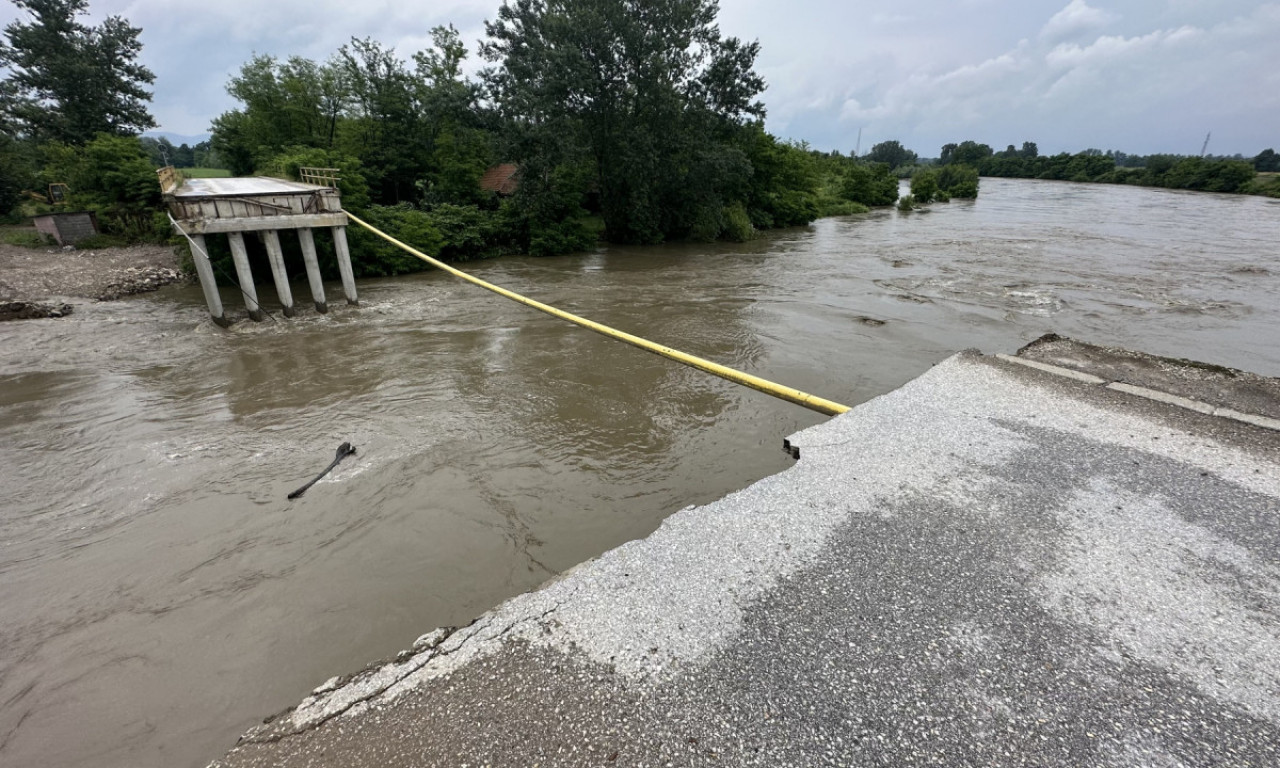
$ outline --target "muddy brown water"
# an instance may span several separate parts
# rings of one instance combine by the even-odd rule
[[[208,323],[198,288],[188,287],[112,303],[80,303],[72,318],[0,324],[0,764],[18,766],[200,766],[224,752],[247,726],[295,702],[326,679],[395,653],[433,626],[462,624],[506,598],[613,546],[651,532],[668,513],[721,496],[789,465],[780,440],[823,417],[642,353],[434,273],[360,283],[362,307],[220,330]],[[957,350],[1010,351],[1045,332],[1280,375],[1280,201],[1067,183],[983,180],[981,198],[907,215],[887,210],[772,234],[750,243],[610,249],[554,259],[511,258],[469,266],[491,281],[634,333],[851,405],[889,391]],[[296,502],[285,496],[327,465],[343,440],[359,451]],[[227,306],[244,307],[228,289]]]

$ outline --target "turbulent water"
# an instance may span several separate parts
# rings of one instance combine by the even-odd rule
[[[187,287],[120,302],[81,304],[71,318],[0,324],[0,764],[20,766],[199,766],[222,753],[254,720],[292,704],[325,679],[397,652],[434,626],[465,623],[494,604],[610,547],[646,534],[680,507],[707,501],[788,465],[780,440],[821,417],[570,326],[437,273],[360,283],[361,307],[221,330],[208,322],[198,288]],[[768,235],[749,244],[615,248],[555,259],[508,258],[469,267],[486,279],[625,330],[852,406],[889,390],[961,348],[1008,353],[1045,332],[1280,375],[1280,201],[1106,186],[984,179],[980,199],[909,214],[881,211]],[[327,465],[343,440],[359,451],[296,502],[285,497]]]

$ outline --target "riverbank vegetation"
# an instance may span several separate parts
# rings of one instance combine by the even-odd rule
[[[1090,148],[1074,154],[1040,155],[1035,142],[1025,142],[1019,149],[1011,145],[997,153],[990,146],[971,141],[943,146],[939,162],[943,164],[961,162],[975,167],[981,176],[1121,184],[1227,193],[1260,194],[1280,197],[1280,185],[1268,172],[1280,171],[1280,159],[1272,149],[1265,150],[1254,158],[1182,156],[1166,154],[1142,156]]]
[[[980,175],[1101,181],[1217,191],[1280,193],[1277,177],[1256,175],[1280,168],[1272,149],[1252,161],[1096,152],[1041,157],[1034,142],[1000,152],[973,141],[945,145],[938,160],[922,159],[895,139],[876,144],[863,158],[815,150],[803,142],[783,141],[764,130],[763,81],[754,68],[760,46],[720,34],[714,0],[671,0],[639,15],[617,0],[510,0],[499,7],[478,50],[485,66],[474,77],[463,73],[468,51],[452,25],[432,29],[430,46],[404,55],[372,39],[353,39],[323,60],[254,56],[226,84],[239,106],[213,119],[211,139],[191,146],[137,135],[155,123],[146,109],[155,75],[138,63],[140,30],[116,15],[93,27],[83,23],[88,0],[14,0],[24,17],[5,26],[0,52],[0,217],[70,208],[94,210],[106,235],[132,242],[172,238],[153,169],[174,164],[191,176],[264,174],[296,179],[302,166],[338,168],[344,205],[398,237],[454,262],[512,253],[555,254],[585,249],[598,242],[655,243],[673,240],[746,240],[763,230],[807,224],[818,217],[851,214],[898,202],[898,179],[912,177],[912,205],[977,196]],[[358,274],[395,274],[422,266],[359,228],[350,229]],[[218,264],[227,259],[217,238],[209,240]]]
[[[201,177],[222,168],[234,175],[262,174],[296,178],[300,166],[339,168],[344,204],[394,235],[454,261],[511,253],[554,254],[589,248],[600,239],[620,243],[752,238],[760,230],[806,224],[821,216],[851,214],[897,201],[896,156],[853,158],[778,139],[764,130],[763,81],[753,68],[760,46],[720,34],[713,0],[674,0],[637,15],[623,3],[588,0],[508,2],[499,7],[478,52],[487,66],[474,78],[463,73],[467,50],[452,25],[432,29],[430,47],[405,56],[372,39],[354,39],[324,60],[255,56],[230,78],[227,88],[240,106],[213,119],[211,140],[192,146],[136,135],[154,124],[145,107],[153,74],[136,64],[139,31],[117,16],[94,28],[77,21],[88,11],[85,0],[16,0],[30,18],[6,26],[0,61],[11,70],[0,120],[0,155],[7,159],[0,183],[0,211],[43,212],[54,205],[19,193],[65,183],[68,207],[95,209],[107,232],[131,239],[168,237],[153,169],[169,163]],[[357,228],[350,230],[360,274],[393,274],[422,266]],[[58,74],[95,56],[120,62],[97,83],[95,109],[83,109],[84,88]],[[91,114],[119,116],[93,122]]]

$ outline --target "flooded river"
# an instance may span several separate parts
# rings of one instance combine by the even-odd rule
[[[221,330],[209,324],[198,288],[184,287],[121,302],[79,304],[72,318],[0,324],[0,764],[16,766],[199,766],[222,753],[255,720],[294,703],[327,678],[397,652],[431,627],[465,623],[490,607],[602,551],[652,531],[668,513],[715,498],[789,465],[780,440],[821,417],[581,330],[436,273],[361,282],[361,307]],[[983,180],[981,198],[906,215],[885,210],[770,234],[752,243],[626,248],[552,259],[510,258],[468,266],[486,279],[622,329],[852,406],[892,389],[961,348],[1008,353],[1045,332],[1280,375],[1280,201],[1068,183]],[[285,496],[327,465],[343,440],[359,451],[296,502]]]

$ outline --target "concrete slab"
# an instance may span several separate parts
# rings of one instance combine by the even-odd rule
[[[263,195],[282,195],[314,192],[325,189],[325,187],[269,177],[237,177],[233,178],[196,178],[184,180],[183,184],[171,193],[176,197],[183,198],[258,196]]]
[[[909,385],[791,438],[803,457],[794,467],[715,503],[678,512],[650,537],[617,548],[534,592],[512,599],[466,628],[429,633],[394,661],[325,684],[296,708],[245,736],[216,766],[650,765],[1275,766],[1280,761],[1280,436],[1269,430],[970,353],[952,357]]]
[[[1018,354],[1021,359],[1061,366],[1115,382],[1151,389],[1203,403],[1280,420],[1280,380],[1230,368],[1187,360],[1159,357],[1123,349],[1097,346],[1050,334],[1024,347]]]

